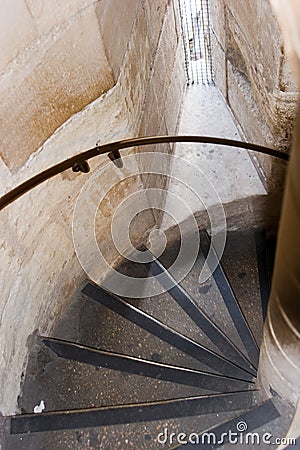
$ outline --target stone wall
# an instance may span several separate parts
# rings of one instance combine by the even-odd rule
[[[298,94],[296,84],[288,66],[280,30],[269,0],[242,1],[238,0],[211,0],[212,39],[214,66],[216,81],[240,125],[247,140],[279,149],[285,152],[290,150],[297,98]],[[284,168],[282,164],[265,156],[255,156],[255,160],[259,171],[270,191],[281,191],[283,183]]]
[[[0,190],[2,194],[37,173],[96,144],[139,135],[175,133],[185,81],[183,69],[183,51],[179,35],[176,2],[169,0],[82,0],[42,2],[38,0],[11,0],[2,5],[0,76],[1,104]],[[105,155],[90,161],[91,174],[75,174],[71,170],[57,176],[23,196],[0,213],[2,238],[0,247],[1,259],[0,283],[1,287],[0,316],[0,374],[2,386],[0,397],[0,411],[5,414],[14,412],[17,408],[17,398],[26,366],[30,336],[34,333],[49,335],[61,311],[79,288],[86,276],[75,254],[72,237],[72,216],[78,193],[92,174],[108,163],[110,168],[99,178],[97,187],[80,212],[83,237],[93,221],[92,210],[100,194],[105,196],[95,219],[97,240],[110,264],[116,264],[120,257],[111,240],[110,224],[113,211],[118,203],[145,185],[147,178],[129,175],[145,169],[138,158],[137,149],[130,149],[124,153],[134,157],[121,169],[115,167]],[[109,268],[101,263],[95,266],[96,248],[88,244],[83,249],[86,262],[102,280]],[[136,241],[156,224],[157,218],[151,211],[134,223]],[[151,184],[165,187],[167,181],[161,177]],[[166,150],[160,147],[151,151]],[[111,182],[115,187],[108,191]]]
[[[299,257],[300,237],[299,233],[300,221],[300,180],[299,176],[300,166],[300,118],[298,110],[293,139],[293,143],[287,176],[278,239],[272,285],[267,318],[264,328],[263,341],[260,354],[259,375],[259,381],[270,397],[274,391],[287,402],[292,403],[297,409],[287,436],[297,438],[300,434],[299,406],[300,402],[300,275],[300,261]],[[285,41],[285,46],[299,89],[300,87],[300,37],[299,33],[300,7],[298,0],[292,0],[285,2],[278,0],[271,0],[275,13],[278,18]]]

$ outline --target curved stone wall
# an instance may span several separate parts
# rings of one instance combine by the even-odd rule
[[[244,2],[237,0],[211,0],[213,58],[217,85],[219,86],[244,134],[246,140],[276,148],[284,152],[290,151],[298,94],[298,89],[288,63],[283,41],[277,19],[273,11],[270,0],[256,0]],[[284,166],[279,162],[260,155],[253,158],[261,177],[271,193],[282,192],[284,179]]]
[[[0,88],[1,92],[0,123],[2,140],[0,151],[0,190],[2,194],[23,181],[56,163],[94,146],[97,142],[104,143],[123,138],[139,135],[175,133],[185,83],[182,47],[178,30],[178,14],[175,2],[164,0],[132,0],[100,1],[82,0],[43,2],[36,0],[12,0],[3,4],[1,18],[1,48],[5,48],[0,61]],[[72,240],[72,214],[78,193],[90,175],[67,171],[36,188],[0,212],[1,239],[0,250],[1,263],[0,280],[1,289],[0,312],[0,375],[2,382],[0,397],[0,410],[4,415],[17,410],[17,399],[24,374],[32,333],[50,334],[56,319],[86,276],[76,257]],[[97,215],[97,239],[104,244],[109,263],[114,264],[119,257],[110,238],[110,224],[115,202],[106,191],[109,183],[113,178],[117,191],[113,199],[120,201],[146,183],[138,176],[124,184],[120,181],[129,171],[129,167],[117,168],[111,163],[111,168],[107,178],[102,177],[98,192],[107,193],[106,202]],[[156,219],[151,211],[135,222],[137,239],[154,226]],[[90,161],[91,174],[109,161],[106,155]],[[88,201],[83,216],[83,232],[90,219]],[[99,267],[100,276],[106,276],[107,266]],[[93,255],[88,247],[85,252],[93,265]],[[132,164],[140,165],[137,156]],[[165,183],[165,179],[157,181],[160,186]],[[134,155],[136,150],[127,150]]]

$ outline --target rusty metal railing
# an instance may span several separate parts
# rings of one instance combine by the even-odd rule
[[[22,183],[5,194],[0,199],[0,210],[1,210],[29,191],[51,178],[71,168],[75,171],[89,172],[86,162],[90,159],[103,154],[108,154],[111,160],[116,161],[120,160],[121,156],[118,150],[134,147],[166,143],[181,143],[185,142],[213,144],[223,146],[240,148],[257,152],[279,158],[286,161],[289,159],[289,155],[277,150],[251,143],[235,140],[208,136],[186,135],[181,135],[171,136],[168,135],[164,136],[156,136],[136,138],[117,141],[92,148],[59,163],[43,171]]]

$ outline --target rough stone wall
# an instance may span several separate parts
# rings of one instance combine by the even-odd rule
[[[1,105],[0,190],[2,194],[23,181],[56,163],[94,146],[97,142],[104,143],[136,135],[173,133],[176,129],[181,100],[185,83],[182,47],[177,30],[178,17],[175,2],[168,0],[82,0],[42,2],[38,0],[13,0],[4,2],[2,8],[0,74]],[[0,376],[1,380],[0,409],[3,414],[12,413],[17,409],[17,399],[24,370],[32,333],[50,334],[56,319],[86,276],[75,255],[72,238],[72,214],[79,191],[91,175],[68,171],[50,180],[19,199],[0,213],[1,239],[0,249],[1,257],[0,283],[1,287],[0,314]],[[139,176],[120,181],[134,170],[143,170],[136,149],[130,149],[125,153],[135,155],[130,164],[118,170],[111,162],[109,171],[101,178],[94,195],[106,195],[96,216],[96,234],[111,265],[115,264],[119,257],[110,238],[110,226],[112,213],[116,204],[141,187],[144,180]],[[135,226],[135,240],[155,225],[156,217],[150,211]],[[91,223],[90,207],[97,197],[86,203],[82,215],[83,235]],[[90,162],[91,174],[109,162],[107,156],[100,156]],[[95,248],[87,246],[84,250],[88,263],[93,267]],[[107,266],[100,264],[97,268],[100,280],[107,272]],[[154,183],[165,187],[166,180],[162,177]],[[110,182],[115,183],[114,190],[107,192]]]
[[[294,404],[296,408],[292,426],[291,426],[287,436],[296,437],[300,434],[299,406],[300,392],[300,261],[299,257],[300,237],[299,233],[300,221],[300,180],[299,176],[300,166],[300,119],[299,108],[295,125],[293,143],[285,187],[284,198],[280,223],[272,285],[267,317],[264,328],[263,341],[260,354],[259,375],[259,382],[269,395],[275,390],[285,401]],[[285,42],[285,46],[299,89],[300,87],[300,37],[299,33],[300,11],[300,3],[296,0],[285,2],[278,0],[270,0],[281,27]]]
[[[176,134],[181,105],[185,86],[182,82],[185,78],[184,63],[183,65],[184,52],[181,37],[181,31],[180,18],[177,1],[173,1],[173,9],[168,9],[164,18],[163,15],[163,3],[159,0],[147,0],[148,10],[148,22],[152,14],[158,14],[158,19],[156,23],[152,25],[152,33],[160,40],[157,49],[152,41],[151,50],[153,57],[153,63],[145,99],[145,108],[138,133],[143,136]],[[146,188],[159,188],[158,197],[157,202],[163,205],[166,197],[166,189],[168,185],[168,179],[163,176],[152,175],[150,170],[156,166],[155,157],[153,160],[140,162],[140,168],[141,172],[146,173],[142,177],[143,183]],[[174,147],[169,144],[160,144],[162,145],[148,146],[139,150],[150,152],[161,151],[167,153],[172,153]],[[163,214],[162,210],[153,210],[156,224],[158,227],[161,222]],[[160,167],[162,173],[169,173],[170,168],[168,162],[165,160],[165,167]],[[159,24],[163,24],[159,35]],[[160,89],[155,88],[160,85]],[[173,39],[169,38],[173,35]],[[171,78],[169,74],[173,74]]]
[[[1,14],[1,28],[3,35],[0,43],[5,52],[1,56],[0,67],[2,71],[0,82],[1,94],[0,113],[1,155],[10,169],[18,169],[25,163],[29,156],[45,142],[61,124],[109,89],[114,85],[113,74],[106,57],[95,10],[94,2],[90,0],[83,1],[67,2],[65,11],[60,2],[40,2],[39,0],[19,1],[5,2],[5,13]]]
[[[269,0],[211,0],[212,39],[214,66],[216,81],[240,125],[247,140],[279,149],[285,152],[290,149],[298,93],[297,88],[288,66],[280,30]],[[270,190],[281,190],[283,182],[283,167],[281,163],[264,156],[257,156],[258,167]]]

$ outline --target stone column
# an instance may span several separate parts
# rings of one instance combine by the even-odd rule
[[[300,397],[300,109],[294,133],[294,139],[287,177],[280,225],[272,288],[267,318],[264,329],[264,333],[260,359],[259,378],[261,383],[268,391],[270,387],[283,397],[295,404]],[[300,35],[298,31],[298,26],[300,18],[300,6],[298,1],[291,0],[283,3],[277,0],[271,0],[282,28],[286,46],[300,87]]]
[[[295,403],[300,396],[300,118],[299,113],[295,132],[295,138],[288,173],[281,219],[272,288],[267,318],[264,329],[263,344],[262,344],[259,370],[261,383],[267,388],[270,386],[282,396]]]

